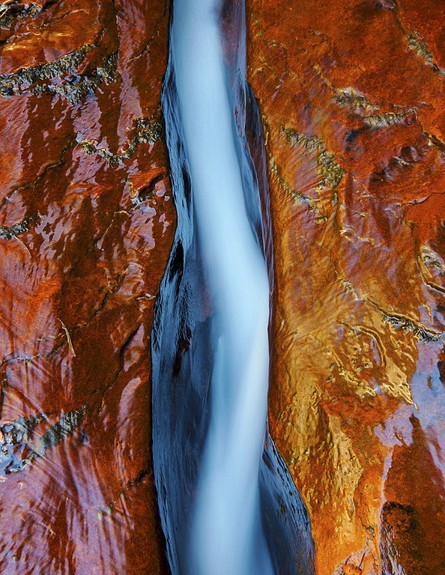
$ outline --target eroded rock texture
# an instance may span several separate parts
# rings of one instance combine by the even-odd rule
[[[150,441],[149,342],[154,302],[173,236],[175,215],[170,195],[159,98],[167,51],[168,3],[163,1],[115,0],[44,0],[27,3],[13,0],[0,3],[0,128],[2,168],[0,172],[0,370],[1,374],[0,469],[0,573],[5,574],[157,574],[165,571],[163,544],[158,523],[152,475]]]
[[[270,399],[272,433],[309,508],[315,544],[318,575],[378,574],[439,575],[445,572],[444,391],[445,228],[444,131],[443,101],[445,74],[443,23],[445,4],[432,0],[341,0],[334,2],[249,0],[248,11],[250,33],[249,66],[250,79],[264,115],[268,149],[274,229],[276,282],[273,339],[273,377]]]

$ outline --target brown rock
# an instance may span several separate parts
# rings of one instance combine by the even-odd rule
[[[167,173],[167,155],[163,138],[159,99],[167,52],[168,9],[164,2],[61,0],[57,2],[43,1],[31,3],[4,2],[0,16],[0,129],[2,148],[0,211],[0,335],[2,391],[0,409],[0,572],[6,574],[61,573],[134,575],[166,573],[162,536],[158,520],[150,448],[150,334],[154,303],[171,244],[175,220]]]
[[[249,76],[263,113],[267,137],[274,231],[276,288],[273,345],[273,378],[270,393],[271,432],[309,508],[316,549],[317,575],[330,575],[350,557],[364,557],[360,569],[391,573],[398,561],[409,575],[445,573],[445,547],[439,543],[445,537],[443,463],[440,454],[445,447],[443,370],[444,248],[444,138],[443,94],[444,66],[441,59],[443,4],[430,0],[303,2],[252,0],[248,3],[249,45]],[[406,510],[414,527],[398,528],[391,519],[399,505]],[[371,549],[367,529],[375,532]]]

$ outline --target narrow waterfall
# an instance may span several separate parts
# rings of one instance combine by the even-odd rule
[[[171,33],[172,54],[184,140],[190,170],[195,218],[202,256],[204,276],[207,280],[214,316],[215,353],[210,388],[210,410],[209,425],[199,475],[192,526],[192,563],[196,574],[242,575],[251,572],[267,575],[273,573],[260,528],[258,477],[266,426],[269,352],[268,347],[269,291],[266,263],[246,210],[241,169],[236,150],[232,107],[226,84],[224,59],[217,0],[186,1],[176,0]]]
[[[201,575],[272,575],[276,573],[312,574],[313,551],[307,514],[282,460],[273,445],[267,431],[267,400],[269,360],[268,336],[270,287],[266,255],[270,256],[265,167],[261,125],[256,104],[245,79],[245,39],[244,2],[212,0],[174,0],[169,65],[165,81],[163,100],[173,188],[178,214],[176,238],[158,299],[152,339],[153,375],[153,456],[160,511],[171,569],[174,574]]]

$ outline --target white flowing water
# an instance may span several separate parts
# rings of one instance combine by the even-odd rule
[[[259,499],[259,468],[264,445],[266,426],[269,356],[268,333],[269,309],[269,287],[266,263],[246,212],[241,168],[236,150],[236,132],[229,86],[227,82],[219,18],[220,0],[175,0],[171,36],[171,50],[184,142],[191,179],[195,223],[198,233],[206,279],[214,312],[216,346],[210,390],[210,420],[199,475],[190,528],[189,573],[195,575],[268,575],[273,573],[270,557],[261,525]]]

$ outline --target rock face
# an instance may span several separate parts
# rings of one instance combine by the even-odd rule
[[[443,85],[445,73],[442,2],[435,0],[350,0],[320,1],[248,0],[250,80],[262,109],[267,138],[275,250],[275,310],[273,332],[273,378],[270,395],[271,432],[309,509],[316,549],[317,575],[441,575],[445,572],[444,407],[445,214]],[[55,574],[167,574],[157,513],[150,452],[150,338],[154,302],[171,245],[175,225],[159,102],[167,51],[168,2],[133,0],[12,0],[0,2],[0,126],[2,169],[0,173],[0,372],[0,572],[8,575]]]
[[[2,169],[0,173],[0,318],[1,381],[0,462],[0,572],[7,574],[156,574],[166,572],[152,476],[150,445],[150,336],[154,302],[172,242],[175,219],[168,178],[168,167],[159,102],[167,52],[168,3],[163,1],[113,0],[38,1],[33,3],[16,1],[0,3],[0,126]]]
[[[260,105],[267,134],[275,249],[275,311],[273,331],[273,375],[270,393],[271,432],[308,507],[316,547],[317,575],[376,574],[438,575],[445,572],[444,410],[445,406],[444,332],[445,286],[444,117],[442,113],[445,69],[443,38],[444,4],[433,0],[342,0],[334,2],[249,0],[248,4],[250,80]]]

